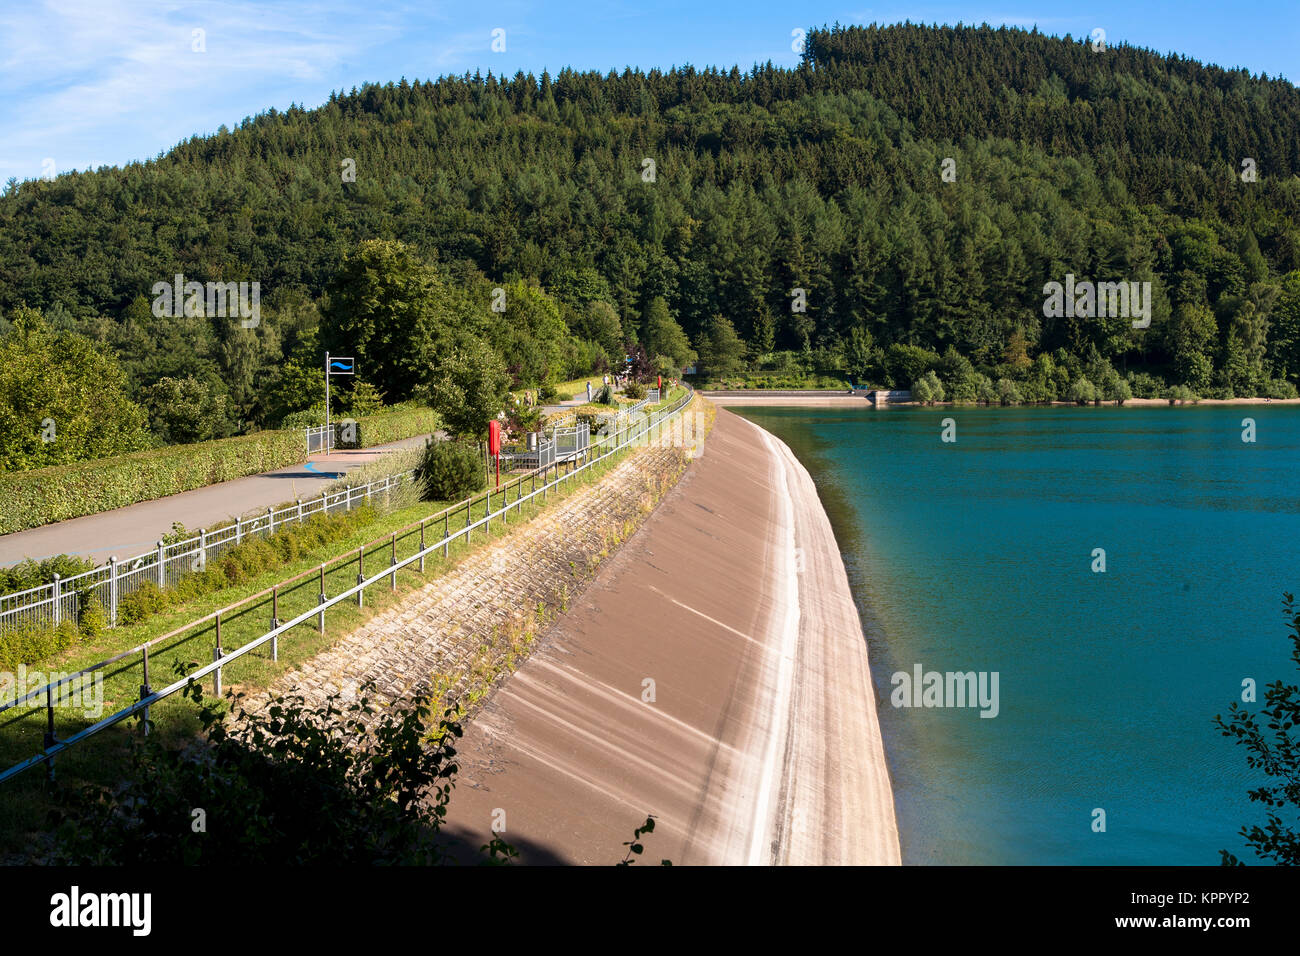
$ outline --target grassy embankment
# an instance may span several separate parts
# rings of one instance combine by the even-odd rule
[[[40,665],[44,671],[72,672],[150,640],[167,637],[149,652],[150,682],[155,690],[175,680],[183,671],[211,661],[216,639],[215,611],[231,608],[221,615],[221,644],[228,652],[267,632],[272,612],[271,585],[279,585],[275,597],[281,622],[315,607],[323,563],[326,595],[338,594],[356,584],[358,549],[364,549],[364,571],[368,577],[392,563],[395,532],[397,561],[419,551],[419,519],[439,515],[425,526],[427,543],[439,540],[445,527],[465,526],[466,511],[463,505],[443,519],[443,503],[413,502],[383,514],[365,512],[343,536],[235,585],[166,609],[138,623],[104,631],[91,642],[79,645]],[[325,634],[318,633],[315,617],[280,637],[278,662],[270,660],[269,648],[260,648],[223,668],[224,688],[249,692],[269,686],[275,678],[323,650],[377,612],[441,575],[471,550],[514,529],[518,523],[606,473],[629,453],[626,449],[577,477],[573,485],[549,493],[545,502],[526,502],[504,525],[494,520],[490,532],[475,531],[471,543],[461,538],[451,545],[448,556],[429,556],[423,575],[415,565],[396,574],[396,589],[382,583],[367,589],[363,608],[348,600],[328,610]],[[119,777],[128,755],[132,721],[103,732],[57,758],[56,767],[60,782],[92,782],[109,785]],[[51,804],[43,770],[39,766],[0,786],[0,847],[17,850],[24,834],[41,829]],[[46,711],[18,708],[0,714],[0,766],[6,767],[40,751]],[[135,701],[144,676],[138,653],[108,668],[103,685],[103,714],[108,714]],[[167,740],[183,741],[199,729],[194,705],[175,694],[150,711],[156,729]],[[96,721],[74,708],[56,708],[55,735],[61,740]],[[469,510],[473,521],[486,514],[486,502],[481,494]]]
[[[564,409],[565,410],[548,415],[547,422],[550,426],[570,424],[581,416],[593,418],[602,414],[612,413],[635,404],[638,400],[628,398],[621,393],[616,393],[616,405],[604,405],[596,403],[589,403]],[[650,412],[659,411],[678,399],[686,392],[685,386],[679,385],[675,387],[666,387],[660,402],[645,406],[641,411]]]

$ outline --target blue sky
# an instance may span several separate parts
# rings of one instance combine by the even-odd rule
[[[333,91],[372,81],[424,78],[479,69],[503,72],[682,65],[750,66],[759,61],[794,66],[791,30],[825,23],[958,22],[1032,26],[1050,34],[1084,36],[1100,26],[1111,43],[1123,42],[1276,76],[1300,79],[1300,0],[1056,3],[1016,2],[866,5],[855,0],[775,4],[766,0],[674,2],[437,2],[390,3],[341,0],[250,2],[154,2],[150,0],[6,0],[0,10],[0,182],[153,157],[193,134],[207,134],[274,106],[318,106]],[[505,52],[492,52],[492,30],[505,30]]]

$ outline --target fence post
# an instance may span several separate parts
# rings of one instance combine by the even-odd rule
[[[268,535],[273,534],[275,525],[274,514],[274,508],[269,505],[267,509],[268,521]]]
[[[424,552],[426,547],[425,540],[425,521],[428,519],[422,519],[420,526],[420,550],[419,569],[422,574],[425,569],[425,557]]]
[[[52,582],[53,596],[52,606],[53,622],[56,629],[59,625],[61,616],[60,607],[61,600],[60,589],[60,574],[54,573]]]
[[[350,485],[345,485],[346,501],[345,511],[350,514],[352,502],[352,486]]]
[[[242,519],[237,515],[235,527],[236,535],[236,545],[242,543]]]
[[[109,561],[109,569],[110,573],[109,586],[109,618],[111,626],[116,626],[117,622],[118,604],[118,587],[117,560],[115,556],[110,556]]]
[[[164,541],[160,539],[157,543],[158,565],[158,585],[160,589],[165,588],[166,577],[165,572],[166,553]]]
[[[216,644],[213,654],[214,663],[220,661],[223,656],[223,651],[221,641],[221,621],[220,612],[217,612],[215,620],[216,638]],[[219,666],[214,672],[214,695],[220,697],[222,693],[222,670]]]
[[[296,498],[298,523],[301,525],[303,521],[303,514],[302,499],[300,498]]]
[[[199,547],[200,549],[198,570],[202,571],[207,569],[207,555],[206,530],[202,528],[199,531]]]
[[[47,684],[46,688],[47,704],[47,725],[44,737],[44,749],[48,750],[57,742],[54,733],[53,693],[51,684]],[[46,774],[49,781],[54,781],[54,758],[51,754],[46,760]]]
[[[321,564],[319,571],[319,604],[324,605],[326,599],[325,590],[325,564]],[[324,635],[325,631],[325,610],[323,605],[319,613],[318,626],[319,633]]]
[[[149,681],[148,643],[143,646],[143,681],[139,690],[141,700],[145,699],[152,693]],[[149,735],[149,717],[150,709],[147,705],[142,712],[143,719],[142,724],[144,737]]]
[[[357,584],[360,585],[365,581],[363,569],[364,545],[358,549],[358,567]],[[358,607],[363,607],[364,589],[358,589],[357,597]]]
[[[472,500],[466,504],[466,539],[467,547],[470,543],[472,538],[472,532],[471,528],[472,520]]]
[[[449,528],[449,512],[444,514],[444,557],[449,558],[450,539]]]
[[[391,538],[391,551],[390,566],[392,570],[390,581],[392,591],[397,591],[397,566],[396,532],[393,532]]]
[[[491,489],[490,486],[486,493],[485,504],[485,531],[490,533],[491,529]]]

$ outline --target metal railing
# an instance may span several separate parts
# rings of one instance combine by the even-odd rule
[[[552,438],[554,445],[555,460],[562,460],[583,453],[590,444],[590,430],[588,425],[584,422],[571,426],[558,426],[554,428]]]
[[[286,621],[278,621],[278,604],[274,603],[270,630],[230,652],[221,645],[221,615],[266,595],[265,591],[177,630],[0,704],[0,713],[44,696],[47,716],[43,751],[0,772],[0,783],[43,763],[52,777],[55,757],[80,742],[138,714],[143,717],[147,734],[150,706],[211,675],[215,693],[220,694],[223,667],[259,648],[269,644],[272,660],[278,660],[278,638],[299,625],[314,621],[318,630],[324,634],[327,609],[354,598],[361,606],[366,588],[388,578],[395,591],[398,572],[415,564],[423,572],[426,558],[441,550],[447,558],[452,544],[462,538],[468,543],[476,529],[490,532],[493,519],[505,524],[512,509],[518,514],[524,505],[576,481],[577,477],[623,449],[646,439],[648,443],[664,440],[665,425],[685,407],[692,397],[690,389],[669,407],[643,415],[615,434],[601,436],[564,470],[563,463],[557,463],[436,513],[402,530],[419,534],[419,550],[399,562],[396,556],[397,531],[391,535],[392,557],[387,567],[368,577],[363,576],[364,546],[356,552],[357,584],[329,598],[324,591],[328,565],[341,561],[351,563],[351,555],[302,573],[270,590],[274,598],[278,589],[293,581],[319,574],[321,591],[316,605]],[[61,740],[55,737],[54,701],[59,697],[63,685],[127,659],[140,653],[143,679],[138,701]],[[149,684],[149,648],[215,618],[214,661],[155,691]],[[444,535],[430,545],[426,543],[427,526],[442,520]],[[480,500],[486,504],[484,516],[474,520],[474,507]],[[452,530],[452,518],[463,510],[466,522]],[[496,511],[491,507],[494,494],[500,503]]]
[[[286,524],[299,524],[316,514],[344,512],[380,497],[390,503],[394,494],[413,480],[413,471],[407,471],[304,501],[300,499],[279,509],[269,508],[265,514],[248,518],[238,517],[234,523],[209,531],[201,528],[196,536],[168,544],[161,540],[152,551],[120,561],[113,555],[105,565],[65,578],[56,577],[51,583],[0,597],[0,629],[22,625],[57,628],[64,620],[77,620],[85,601],[94,595],[104,607],[109,627],[117,624],[119,603],[127,595],[151,582],[162,589],[175,585],[183,575],[204,570],[208,562],[251,536],[268,536]]]
[[[314,454],[327,453],[334,448],[336,430],[333,425],[323,425],[321,426],[307,427],[305,431],[306,447],[306,453],[309,457]]]

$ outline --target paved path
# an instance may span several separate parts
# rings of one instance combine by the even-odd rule
[[[658,818],[641,863],[712,864],[897,864],[900,860],[896,821],[863,635],[837,546],[810,476],[783,444],[752,424],[722,411],[704,452],[637,534],[602,569],[579,603],[543,637],[538,648],[473,717],[458,748],[461,773],[449,809],[447,833],[459,846],[476,847],[490,839],[492,822],[505,820],[504,838],[521,847],[521,862],[614,863],[647,813]]]
[[[248,516],[299,498],[308,499],[316,495],[343,473],[377,459],[390,450],[421,446],[426,436],[418,436],[393,443],[360,450],[340,450],[271,472],[216,484],[171,496],[0,536],[0,567],[15,564],[28,557],[38,559],[65,553],[88,557],[102,564],[111,554],[121,559],[148,552],[176,521],[195,531],[235,517]]]

